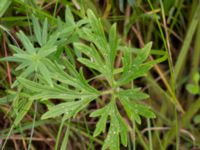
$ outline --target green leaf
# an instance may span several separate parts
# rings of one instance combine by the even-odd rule
[[[77,50],[83,53],[87,56],[91,58],[94,58],[93,53],[92,47],[91,49],[89,46],[88,46],[84,44],[80,43],[75,43],[74,45]]]
[[[30,62],[33,58],[33,56],[28,54],[13,54],[13,56],[21,60],[30,60]]]
[[[198,85],[200,78],[200,74],[197,72],[195,72],[193,76],[194,83],[197,85]]]
[[[47,86],[42,85],[38,83],[31,81],[21,77],[18,77],[17,80],[24,86],[28,89],[29,89],[34,92],[40,92],[38,91],[42,92],[41,91],[49,90],[51,89]]]
[[[74,26],[75,25],[74,18],[69,7],[67,6],[66,5],[65,14],[65,21],[68,26]]]
[[[89,20],[89,24],[91,27],[94,35],[93,36],[94,38],[90,40],[95,41],[95,43],[98,48],[105,59],[106,59],[107,55],[107,54],[109,51],[108,42],[107,44],[106,39],[103,27],[101,23],[100,19],[97,18],[91,10],[88,10],[87,13]],[[85,38],[84,38],[84,39],[88,40]]]
[[[75,43],[74,45],[76,49],[77,47],[77,50],[85,54],[86,55],[91,59],[93,59],[94,62],[97,62],[97,64],[102,65],[103,65],[103,64],[102,60],[100,56],[96,50],[92,45],[91,48],[89,46],[79,43]]]
[[[130,128],[129,127],[127,123],[127,121],[126,123],[120,114],[115,104],[115,111],[117,111],[113,113],[116,115],[118,123],[119,123],[119,130],[121,142],[126,148],[128,142],[128,138],[127,134]]]
[[[151,63],[148,63],[144,64],[138,66],[134,66],[134,64],[130,70],[129,69],[127,73],[123,74],[123,76],[121,76],[121,78],[116,82],[118,82],[118,86],[125,84],[133,80],[146,75],[147,71],[151,69],[153,66],[153,64]]]
[[[124,55],[122,59],[123,65],[123,72],[122,76],[130,70],[132,66],[132,57],[131,48],[129,47],[125,47],[123,52],[123,56]]]
[[[129,118],[133,123],[134,119],[138,124],[141,124],[141,120],[139,114],[131,107],[131,103],[129,99],[126,97],[122,97],[121,95],[120,99],[120,103],[121,102]]]
[[[32,20],[34,33],[36,37],[37,41],[38,42],[41,47],[42,45],[42,35],[41,28],[39,22],[37,17],[36,19],[36,17],[32,15]]]
[[[68,91],[64,93],[62,92],[48,91],[44,91],[46,92],[36,94],[35,93],[33,97],[32,95],[32,99],[39,99],[43,100],[48,99],[60,99],[64,100],[79,99],[83,98],[85,99],[89,98],[87,99],[95,99],[96,97],[96,95],[92,94],[82,94],[72,91]]]
[[[114,150],[119,149],[120,141],[119,135],[121,138],[122,144],[125,146],[127,146],[127,137],[128,127],[124,121],[119,113],[115,104],[115,101],[112,101],[106,106],[91,113],[90,117],[96,117],[100,116],[100,118],[97,124],[94,132],[94,136],[96,136],[100,134],[101,132],[105,132],[108,116],[110,116],[110,125],[109,129],[108,134],[105,141],[104,142],[102,149],[106,149],[108,148],[112,150]]]
[[[140,52],[137,53],[137,57],[134,59],[133,64],[134,65],[138,65],[144,62],[148,57],[149,56],[152,45],[152,42],[149,43],[144,46],[145,47],[138,51]]]
[[[25,68],[31,65],[31,62],[26,60],[24,60],[15,70],[17,71]]]
[[[19,33],[17,33],[17,35],[21,41],[23,45],[27,51],[27,52],[32,53],[36,52],[35,47],[34,49],[33,45],[27,37],[22,31],[19,31]]]
[[[13,0],[1,0],[0,9],[0,16],[1,18],[9,7],[12,1]]]
[[[34,82],[26,79],[20,78],[18,78],[18,81],[26,88],[33,92],[34,92],[34,96],[32,96],[32,99],[43,99],[41,100],[48,99],[61,99],[65,100],[76,99],[95,99],[98,95],[98,93],[93,90],[91,91],[93,92],[87,91],[83,92],[79,92],[74,90],[67,89],[66,87],[62,87],[61,85],[56,85],[53,87],[49,87],[49,86],[37,83]]]
[[[20,109],[20,110],[15,119],[13,123],[14,126],[17,126],[26,114],[29,110],[33,102],[32,100],[26,100],[26,103],[22,105],[24,106]]]
[[[109,106],[106,106],[100,109],[95,110],[95,111],[90,114],[90,117],[94,117],[101,116],[96,125],[95,131],[94,131],[93,135],[94,137],[99,135],[101,132],[105,132],[106,125],[109,113]]]
[[[69,60],[75,67],[75,59],[73,51],[75,51],[73,49],[68,46],[65,46],[64,50],[69,59]]]
[[[93,42],[91,41],[95,42],[96,38],[95,40],[95,34],[91,32],[93,31],[91,29],[87,27],[83,27],[81,31],[80,29],[79,32],[78,31],[80,37],[88,41]],[[99,43],[94,43],[97,44]]]
[[[171,14],[169,13],[173,13],[174,9],[175,6],[176,8],[176,3],[175,5],[176,1],[172,0],[164,0],[163,3],[165,14],[170,16],[170,20],[171,18]]]
[[[55,73],[53,75],[52,73],[52,78],[56,80],[62,82],[60,83],[64,83],[70,85],[74,87],[79,88],[81,89],[81,85],[77,82],[78,79],[71,76],[65,72],[60,67],[56,65],[57,69]]]
[[[69,59],[63,59],[63,63],[66,67],[70,74],[75,77],[78,76],[78,73],[74,66],[67,60]]]
[[[5,96],[0,98],[0,105],[8,104],[8,103],[12,102],[15,96],[16,95],[7,95]]]
[[[31,75],[32,75],[35,70],[35,64],[32,64],[26,68],[19,76],[19,77],[26,78]],[[12,84],[12,88],[16,87],[18,84],[18,80],[14,80],[16,81]]]
[[[99,18],[98,20],[97,18],[92,11],[92,10],[89,9],[87,12],[87,15],[89,19],[89,21],[93,31],[102,38],[106,39],[105,38],[105,36],[103,27]]]
[[[156,117],[155,114],[151,111],[150,107],[143,105],[134,103],[134,104],[131,105],[134,110],[139,114],[147,118],[155,118]]]
[[[200,90],[198,85],[188,84],[186,86],[187,91],[191,93],[192,94],[197,95],[195,94],[199,94],[200,91],[198,90]]]
[[[138,77],[143,76],[153,65],[153,60],[150,64],[150,62],[148,62],[145,67],[142,63],[147,59],[150,53],[151,48],[152,46],[152,42],[146,44],[144,48],[139,50],[138,50],[136,58],[135,57],[133,61],[132,59],[132,55],[131,48],[129,47],[125,47],[124,54],[124,56],[122,60],[123,62],[123,73],[119,82],[123,82],[122,79],[125,82],[130,82],[132,80],[136,79]],[[138,69],[142,66],[141,65],[144,67],[142,69]],[[128,80],[128,78],[130,78],[129,81],[126,81],[124,80]],[[141,71],[136,71],[139,70]],[[134,77],[135,75],[136,77]],[[120,83],[122,84],[124,83]],[[149,69],[148,68],[149,66]],[[145,73],[142,73],[143,72]],[[139,75],[140,74],[142,75]]]
[[[119,135],[118,135],[119,133],[118,128],[119,130],[118,124],[116,125],[113,123],[117,123],[117,120],[115,120],[114,116],[111,122],[111,124],[109,129],[108,134],[105,140],[103,145],[102,150],[104,150],[108,148],[111,150],[120,150],[119,147],[120,146],[119,141]]]
[[[56,46],[50,47],[48,45],[46,46],[45,46],[39,49],[38,55],[41,57],[46,57],[55,52],[56,52],[57,48]]]
[[[112,103],[110,103],[110,119],[111,117],[110,125],[109,129],[108,134],[105,141],[104,142],[102,149],[104,150],[108,148],[111,150],[119,150],[120,146],[120,138],[121,136],[121,141],[124,146],[127,146],[127,133],[129,129],[128,128],[126,124],[123,120],[117,109],[116,105]]]
[[[50,73],[46,66],[42,63],[40,63],[38,68],[41,74],[42,74],[44,78],[48,83],[52,88],[53,86],[53,84]]]
[[[21,62],[22,60],[18,58],[11,56],[7,56],[9,57],[0,58],[0,61],[6,61],[17,62]]]
[[[36,66],[35,65],[37,64],[30,64],[20,75],[20,77],[26,78],[32,74],[35,70]]]
[[[119,0],[119,8],[121,12],[124,12],[124,0]]]
[[[149,97],[150,96],[140,91],[140,88],[136,88],[134,89],[123,90],[119,92],[118,91],[118,95],[123,97],[127,97],[134,100],[140,100],[145,99]]]
[[[14,52],[19,53],[25,54],[25,51],[13,45],[9,45],[10,48],[14,50]]]
[[[97,65],[99,64],[94,63],[89,60],[85,58],[78,58],[78,61],[90,68],[97,70],[101,70],[99,71],[103,70],[99,68],[102,66]]]
[[[200,115],[196,115],[194,118],[195,125],[196,124],[200,124]]]
[[[73,117],[81,110],[89,104],[92,100],[90,99],[85,99],[77,101],[62,103],[55,106],[51,107],[49,111],[42,115],[42,119],[54,118],[55,117],[59,116],[63,114],[65,114],[65,119],[69,118],[73,116]]]
[[[115,59],[117,53],[118,45],[119,44],[118,41],[117,33],[116,24],[113,24],[109,32],[109,40],[110,52],[109,56],[110,54],[110,62],[111,66],[110,66],[112,69],[113,70]]]
[[[48,36],[48,21],[46,17],[43,23],[42,36],[42,45],[43,45],[47,42]]]
[[[80,68],[80,73],[77,72],[74,68],[72,64],[66,59],[64,60],[64,64],[66,64],[66,66],[69,71],[73,76],[69,75],[62,71],[62,69],[59,69],[60,75],[57,74],[58,78],[60,76],[62,76],[61,80],[66,80],[63,82],[65,82],[77,88],[82,89],[82,90],[87,92],[92,93],[95,95],[99,95],[99,92],[87,83],[87,81],[84,77],[82,70]],[[57,64],[57,68],[59,68],[58,66]],[[72,81],[69,81],[70,80]]]

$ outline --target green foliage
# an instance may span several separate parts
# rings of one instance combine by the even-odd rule
[[[196,95],[196,94],[200,94],[200,86],[199,88],[200,75],[197,71],[195,74],[194,72],[193,79],[193,84],[191,83],[187,84],[186,88],[189,93]]]
[[[96,136],[100,134],[101,132],[105,132],[106,124],[108,118],[110,115],[110,125],[107,137],[104,144],[102,149],[106,149],[107,148],[119,150],[120,141],[118,140],[120,139],[122,144],[125,146],[127,146],[127,132],[129,131],[129,127],[128,127],[120,114],[118,110],[114,98],[111,102],[104,107],[95,111],[91,114],[91,117],[96,117],[100,116],[100,118],[96,126],[96,128],[94,132],[94,136]]]
[[[25,50],[14,45],[10,45],[14,52],[13,56],[1,59],[15,62],[19,64],[16,70],[20,72],[14,85],[18,87],[23,92],[29,95],[26,107],[30,109],[33,99],[42,102],[48,99],[61,99],[60,103],[49,108],[47,112],[43,114],[42,119],[52,118],[64,115],[66,119],[74,117],[85,108],[87,107],[90,102],[98,99],[104,95],[108,95],[110,101],[101,108],[93,111],[90,115],[92,117],[99,117],[93,136],[97,136],[106,131],[107,124],[108,126],[108,132],[102,149],[120,150],[120,143],[127,147],[128,132],[131,128],[122,115],[118,105],[122,105],[129,120],[133,122],[141,123],[141,116],[148,118],[154,118],[155,116],[151,109],[140,102],[140,100],[147,99],[149,96],[141,91],[140,88],[125,88],[127,84],[132,83],[136,79],[146,75],[148,71],[157,61],[146,61],[150,53],[152,42],[148,43],[144,48],[137,51],[136,56],[132,53],[131,48],[123,44],[117,33],[117,25],[113,24],[108,33],[105,32],[100,19],[95,16],[91,10],[87,10],[87,17],[76,23],[72,14],[68,6],[65,14],[65,24],[58,18],[58,27],[55,32],[49,34],[48,29],[48,22],[46,18],[42,24],[39,23],[38,19],[32,16],[33,29],[34,33],[34,40],[30,40],[21,30],[17,35],[21,42]],[[73,44],[74,51],[77,55],[79,62],[90,70],[97,72],[97,76],[103,76],[109,85],[107,91],[101,91],[90,85],[87,79],[85,79],[82,67],[79,70],[72,61],[61,53],[55,58],[59,49],[64,48],[63,43]],[[122,52],[122,68],[115,68],[115,62],[119,52]],[[19,123],[26,112],[22,111],[20,117],[16,119],[15,123]],[[39,45],[35,47],[35,41]]]
[[[0,17],[2,17],[8,8],[12,1],[13,0],[1,0],[0,11]]]
[[[119,0],[119,8],[121,12],[124,12],[124,6],[125,0]],[[135,5],[136,1],[134,0],[127,0],[127,3],[131,6],[133,7]]]
[[[195,125],[196,124],[200,124],[200,115],[196,115],[194,118]]]

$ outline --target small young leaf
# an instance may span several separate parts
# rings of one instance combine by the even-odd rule
[[[200,124],[200,115],[196,115],[194,118],[195,125],[196,124]]]
[[[188,92],[191,92],[189,93],[196,95],[197,93],[198,95],[200,91],[198,90],[200,90],[198,85],[188,84],[187,84],[186,88]]]

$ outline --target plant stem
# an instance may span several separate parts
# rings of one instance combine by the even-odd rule
[[[153,150],[152,139],[152,135],[151,130],[148,130],[148,134],[149,142],[149,150]],[[152,128],[151,127],[150,119],[147,119],[147,124],[148,128]]]
[[[175,127],[176,131],[175,129],[176,133],[176,150],[179,150],[180,139],[179,138],[179,127],[178,114],[176,110],[176,108],[174,108],[175,118]]]
[[[31,144],[33,136],[35,125],[36,118],[37,110],[37,101],[35,101],[34,105],[35,107],[34,114],[32,127],[31,132],[30,140],[29,141],[28,150],[31,148]]]
[[[64,115],[60,125],[57,136],[56,141],[55,150],[58,150],[58,146],[60,139],[62,129],[65,121],[64,118],[65,117]]]
[[[182,47],[176,63],[175,68],[175,80],[177,80],[180,76],[182,72],[184,67],[183,67],[186,61],[186,57],[189,50],[189,47],[194,34],[199,21],[200,15],[200,5],[199,3],[198,7],[197,7],[193,17],[186,36]]]
[[[101,95],[105,95],[110,94],[114,92],[113,89],[111,89],[101,92]]]

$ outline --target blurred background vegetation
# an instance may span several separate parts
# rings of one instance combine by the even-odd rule
[[[153,50],[159,50],[166,51],[168,55],[168,60],[155,66],[148,74],[145,78],[138,79],[134,84],[142,86],[144,91],[148,92],[151,96],[146,103],[151,106],[156,114],[157,118],[149,120],[144,119],[141,126],[135,125],[135,132],[131,132],[127,148],[121,147],[121,149],[134,149],[135,145],[137,150],[144,149],[163,150],[168,149],[170,150],[175,149],[186,150],[191,149],[196,150],[200,149],[200,89],[199,85],[200,61],[200,0],[73,0],[69,1],[65,0],[0,0],[0,58],[12,55],[12,51],[8,46],[10,43],[15,44],[20,43],[16,36],[16,32],[22,30],[31,36],[31,27],[30,16],[34,13],[41,21],[46,17],[50,23],[49,27],[52,32],[56,25],[56,17],[58,16],[64,21],[64,11],[67,4],[70,8],[74,15],[76,20],[83,18],[86,10],[89,8],[93,10],[95,14],[102,19],[106,31],[109,29],[112,23],[116,22],[118,26],[118,33],[125,43],[129,44],[137,48],[142,48],[146,42],[153,41]],[[26,115],[18,127],[13,130],[5,149],[14,149],[19,150],[27,148],[34,118],[35,116],[34,133],[32,140],[31,149],[42,150],[55,149],[56,138],[59,128],[60,123],[59,119],[52,120],[40,120],[41,115],[47,110],[42,104],[37,104],[37,113],[34,104],[30,111]],[[64,124],[64,128],[61,132],[61,138],[64,138],[65,133],[69,134],[67,149],[72,150],[84,150],[89,149],[96,150],[100,149],[103,142],[101,138],[92,137],[92,132],[97,121],[88,116],[89,109],[81,113],[75,118]],[[2,143],[9,131],[15,117],[13,113],[15,108],[11,105],[14,100],[12,97],[8,97],[8,93],[12,93],[11,85],[15,79],[16,72],[14,63],[10,63],[0,62],[0,100],[0,144]],[[155,59],[155,55],[148,58]],[[62,144],[62,139],[57,143]],[[70,125],[70,130],[67,129]]]

